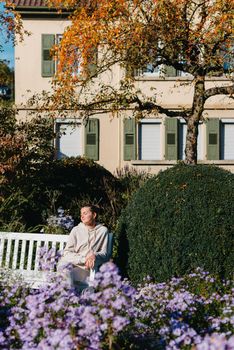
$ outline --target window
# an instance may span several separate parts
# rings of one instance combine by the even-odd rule
[[[178,70],[176,70],[176,77],[192,77],[192,75],[186,72]]]
[[[153,64],[146,64],[148,65],[144,68],[136,70],[135,73],[136,76],[149,76],[162,77],[164,76],[163,71],[163,65],[162,65],[155,67],[154,68]]]
[[[165,118],[165,124],[159,119],[144,119],[140,122],[136,124],[134,118],[124,119],[124,160],[136,160],[136,149],[138,149],[138,160],[161,160],[164,158],[163,154],[163,150],[165,150],[165,160],[172,160],[185,159],[185,146],[187,126],[184,121],[181,121],[176,118]],[[202,132],[202,124],[199,124],[198,147],[198,159],[203,159]],[[165,145],[162,144],[163,131],[165,134]],[[136,138],[136,132],[138,129],[138,137]],[[136,139],[139,143],[136,146]]]
[[[99,120],[94,118],[90,118],[85,126],[80,123],[80,122],[73,119],[69,119],[57,120],[56,125],[56,155],[58,159],[66,157],[75,157],[84,155],[89,158],[95,160],[99,160]]]
[[[81,124],[77,123],[61,122],[57,122],[56,125],[56,131],[58,135],[57,138],[56,142],[57,158],[60,159],[65,157],[80,156],[83,154],[82,149],[82,129]]]
[[[224,119],[212,118],[207,121],[206,125],[207,137],[207,160],[234,160],[234,119]]]
[[[223,160],[234,160],[234,120],[230,120],[226,119],[227,120],[221,120],[220,131],[220,159]]]
[[[52,56],[50,51],[53,46],[55,43],[55,35],[51,34],[42,34],[41,40],[42,58],[42,62],[41,71],[42,77],[51,77],[54,75],[55,71],[55,62]]]
[[[51,54],[51,50],[52,48],[55,44],[59,44],[62,38],[62,34],[42,34],[42,77],[53,77],[56,71],[58,65],[58,61],[53,58]],[[98,52],[97,48],[92,48],[94,49],[90,49],[90,56],[88,65],[87,69],[87,73],[91,75],[91,76],[95,76],[96,74],[97,68]],[[73,76],[78,76],[81,72],[81,68],[80,61],[76,60],[78,61],[74,64],[73,71]],[[74,49],[79,53],[78,47]]]
[[[140,160],[158,160],[162,159],[161,144],[161,121],[158,119],[144,119],[140,122],[136,124],[135,118],[125,118],[123,125],[124,133],[123,131],[124,159],[125,161],[136,160],[137,158]],[[138,149],[138,157],[136,151]],[[138,135],[138,137],[135,136]]]
[[[139,130],[138,134],[139,142],[138,141],[139,147],[139,159],[142,160],[158,160],[162,158],[161,155],[161,123],[159,120],[153,119],[144,119],[139,125]]]
[[[57,68],[58,63],[53,57],[51,54],[51,50],[52,48],[55,44],[59,44],[62,38],[62,34],[42,34],[42,77],[51,77],[54,75]]]
[[[146,68],[138,69],[135,72],[135,76],[154,77],[187,77],[191,76],[189,73],[177,70],[174,67],[165,65],[163,64],[156,67],[153,66],[153,64],[147,64]]]

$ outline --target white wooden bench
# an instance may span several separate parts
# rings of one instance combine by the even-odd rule
[[[39,269],[39,252],[41,247],[53,248],[57,251],[62,251],[67,243],[68,235],[49,234],[41,233],[28,233],[6,232],[0,232],[0,269],[9,270],[14,275],[19,276],[27,283],[29,283],[32,288],[37,288],[45,282],[47,274]],[[108,260],[110,259],[112,252],[113,238],[113,234],[109,232],[108,243]],[[91,271],[90,279],[94,277],[94,271]]]

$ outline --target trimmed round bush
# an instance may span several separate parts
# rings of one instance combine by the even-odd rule
[[[199,165],[193,166],[182,163],[162,172],[147,181],[134,195],[126,208],[121,215],[118,228],[118,257],[117,262],[123,274],[128,276],[134,282],[138,282],[148,275],[160,282],[175,276],[183,275],[199,267],[225,278],[233,273],[234,251],[233,246],[234,224],[234,174],[215,166]]]

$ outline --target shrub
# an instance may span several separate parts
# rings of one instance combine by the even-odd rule
[[[51,140],[52,142],[54,136],[52,120],[40,117],[33,118],[30,122],[24,122],[16,123],[16,112],[13,107],[0,104],[0,140],[1,138],[0,147],[0,179],[1,189],[0,193],[3,197],[9,192],[9,188],[16,185],[21,178],[27,175],[31,168],[34,168],[35,164],[49,161],[53,159],[54,155],[54,150]]]
[[[33,202],[36,206],[36,198],[40,199],[41,203],[44,203],[44,210],[47,211],[46,216],[55,214],[53,206],[54,205],[51,201],[51,193],[57,193],[56,206],[68,209],[70,215],[78,222],[80,214],[80,209],[83,205],[88,203],[99,204],[100,207],[104,207],[108,212],[108,217],[111,218],[113,214],[108,193],[108,188],[114,191],[116,186],[118,186],[116,179],[108,170],[89,159],[81,157],[76,158],[67,158],[60,160],[56,160],[47,164],[45,163],[40,166],[32,176],[33,191],[35,193]],[[116,200],[113,196],[112,201]],[[48,213],[48,208],[50,208],[50,212]]]
[[[23,209],[27,203],[27,199],[25,198],[24,197],[20,191],[18,191],[5,198],[1,198],[0,203],[0,230],[7,232],[25,232],[26,228],[24,223],[22,219]]]
[[[140,171],[135,168],[130,168],[127,164],[124,168],[118,169],[117,168],[116,175],[121,185],[121,192],[122,203],[124,207],[128,204],[128,202],[131,198],[134,192],[140,188],[151,176],[153,175],[145,171]]]
[[[28,169],[26,174],[17,178],[12,186],[8,188],[9,194],[4,198],[8,198],[12,192],[19,193],[27,200],[19,202],[18,210],[21,222],[27,225],[27,228],[38,226],[38,231],[42,227],[37,225],[45,224],[48,217],[52,215],[56,215],[59,207],[66,209],[67,214],[74,218],[76,223],[79,219],[80,208],[85,204],[89,203],[96,204],[103,208],[103,213],[99,220],[107,219],[106,225],[111,226],[113,220],[116,220],[117,211],[114,213],[116,198],[116,193],[119,193],[118,189],[119,183],[117,179],[107,170],[93,161],[82,157],[75,158],[67,158],[59,160],[52,160],[40,163],[35,163]],[[8,212],[4,213],[4,217],[8,217],[11,210],[8,205]]]
[[[182,275],[199,266],[223,277],[227,277],[233,271],[233,241],[234,221],[233,208],[234,178],[233,174],[218,167],[202,165],[191,166],[179,164],[174,167],[158,174],[149,180],[136,192],[121,216],[118,229],[118,238],[119,242],[117,262],[123,273],[128,275],[132,281],[139,281],[148,274],[159,281],[163,281],[173,276]]]

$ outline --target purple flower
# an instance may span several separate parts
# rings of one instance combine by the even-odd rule
[[[58,215],[52,215],[47,219],[47,223],[49,227],[54,228],[60,227],[66,231],[70,231],[74,226],[74,220],[71,215],[67,215],[64,210],[64,209],[60,207],[57,211],[58,213]]]
[[[112,325],[114,329],[116,332],[120,332],[125,326],[129,324],[129,320],[125,317],[119,316],[115,316],[113,320],[113,321]]]
[[[199,345],[197,345],[196,350],[233,350],[234,348],[234,336],[233,336],[228,339],[222,334],[214,333],[211,335],[206,335]]]
[[[142,338],[153,339],[148,348],[157,348],[155,344],[162,344],[163,349],[170,350],[229,350],[233,349],[233,297],[232,282],[223,284],[220,289],[210,277],[208,273],[197,271],[193,274],[179,278],[174,278],[166,283],[154,283],[148,278],[136,290],[127,279],[122,280],[117,267],[112,263],[107,263],[102,266],[93,283],[94,288],[78,295],[71,289],[62,273],[57,275],[50,280],[50,284],[46,284],[38,290],[33,291],[17,283],[12,284],[0,282],[0,311],[9,310],[6,314],[9,322],[0,332],[0,347],[4,349],[11,349],[20,348],[24,350],[55,350],[97,349],[108,348],[111,339],[113,347],[120,348],[119,340],[124,338],[127,349],[135,346],[130,342],[137,342]],[[53,251],[47,252],[43,248],[42,253],[42,260],[48,258],[54,263],[56,257]],[[194,291],[199,290],[201,284],[203,295],[196,295]],[[199,324],[201,319],[203,327]],[[207,334],[216,331],[211,335]]]
[[[105,308],[104,308],[100,310],[100,315],[105,322],[107,319],[111,319],[114,315],[113,311],[109,309]]]

